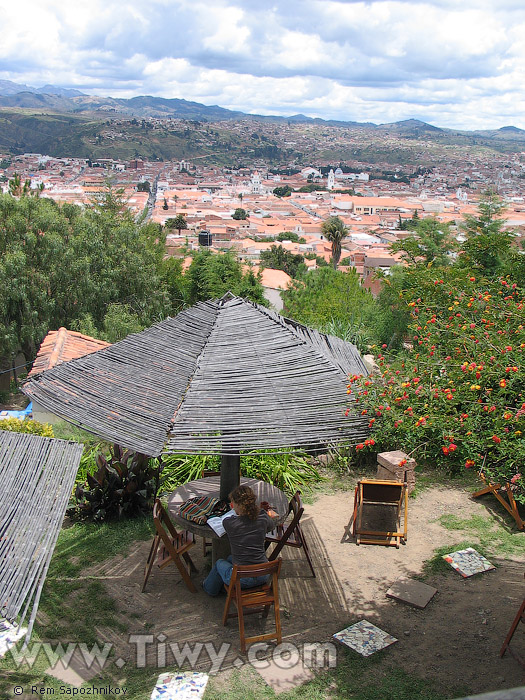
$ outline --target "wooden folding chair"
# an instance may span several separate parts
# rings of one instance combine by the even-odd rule
[[[224,609],[222,622],[225,626],[229,618],[237,616],[238,620],[241,648],[242,653],[246,653],[246,643],[275,639],[279,645],[282,639],[278,591],[278,578],[281,568],[282,558],[278,559],[260,564],[248,565],[234,565],[229,586],[225,586],[227,597]],[[248,614],[262,612],[262,617],[266,618],[272,604],[274,608],[275,622],[275,632],[267,633],[246,637],[244,623],[244,614]],[[241,589],[241,578],[265,576],[270,574],[271,578],[268,583],[250,588]],[[236,611],[230,612],[232,601],[236,607]]]
[[[304,552],[313,577],[316,577],[313,567],[307,543],[303,532],[300,525],[300,520],[303,514],[304,510],[300,496],[300,491],[297,491],[289,502],[289,507],[288,514],[293,513],[292,519],[287,523],[277,526],[277,528],[266,535],[265,546],[267,547],[272,543],[276,544],[269,557],[269,560],[274,560],[280,553],[284,546],[288,546],[296,548],[302,548]]]
[[[173,525],[159,499],[156,499],[153,511],[153,518],[156,531],[146,564],[142,592],[144,592],[159,547],[158,565],[161,569],[171,563],[176,565],[185,583],[191,592],[196,593],[196,589],[190,577],[190,573],[198,571],[187,551],[195,545],[194,535],[187,531],[178,532]]]
[[[387,480],[367,479],[361,479],[357,484],[355,491],[353,519],[353,532],[357,545],[361,543],[376,544],[399,547],[400,542],[406,543],[407,537],[407,516],[408,510],[407,483]]]

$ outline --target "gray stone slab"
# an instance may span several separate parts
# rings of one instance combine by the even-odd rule
[[[283,659],[276,663],[272,658],[266,660],[267,665],[262,663],[257,665],[257,670],[267,684],[273,689],[276,694],[290,690],[310,680],[314,677],[313,671],[303,664],[299,657],[290,668],[282,667],[293,663],[294,659],[289,659],[288,663]]]
[[[59,659],[54,666],[48,668],[45,673],[54,677],[61,681],[73,686],[79,687],[85,682],[100,674],[102,670],[98,662],[94,661],[88,664],[77,646],[70,660]]]
[[[413,606],[421,609],[425,608],[428,603],[436,593],[437,589],[413,579],[405,578],[401,578],[396,581],[386,593],[387,597],[399,600]]]

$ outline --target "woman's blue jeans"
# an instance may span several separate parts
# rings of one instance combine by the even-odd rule
[[[219,595],[224,589],[224,584],[229,585],[233,568],[232,557],[231,555],[226,559],[218,559],[205,579],[202,584],[203,588],[208,595],[213,596]],[[269,575],[257,577],[247,577],[241,578],[241,588],[249,588],[267,583],[269,579]]]

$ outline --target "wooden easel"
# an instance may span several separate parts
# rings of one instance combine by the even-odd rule
[[[499,483],[494,484],[489,482],[489,481],[481,471],[479,474],[480,477],[486,485],[484,488],[472,494],[473,499],[491,492],[497,499],[512,516],[516,522],[518,529],[522,530],[525,529],[525,524],[520,515],[509,483],[506,483],[503,488]],[[507,499],[500,493],[503,489],[506,491]]]

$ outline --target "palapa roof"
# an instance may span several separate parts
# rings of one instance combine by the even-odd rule
[[[368,434],[368,422],[354,411],[354,398],[346,391],[348,374],[368,374],[358,350],[351,344],[308,328],[267,309],[229,294],[219,300],[201,302],[177,315],[99,351],[60,365],[29,380],[22,388],[25,394],[51,412],[103,438],[148,455],[157,456],[164,452],[234,454],[241,450],[262,451],[267,449],[284,450],[297,446],[309,452],[342,441],[359,442]]]
[[[32,435],[0,430],[0,617],[21,625],[31,607],[26,641],[29,639],[36,614],[42,588],[72,490],[83,449],[83,444]]]

